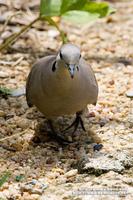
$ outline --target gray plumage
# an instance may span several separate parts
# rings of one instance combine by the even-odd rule
[[[29,106],[35,105],[41,113],[42,112],[47,119],[51,119],[58,116],[74,114],[85,109],[88,104],[96,104],[97,100],[98,92],[98,87],[96,79],[92,69],[91,68],[80,55],[80,51],[78,47],[74,45],[70,44],[64,44],[61,48],[57,56],[53,55],[42,58],[37,62],[33,66],[27,80],[26,89],[26,94],[27,102]]]

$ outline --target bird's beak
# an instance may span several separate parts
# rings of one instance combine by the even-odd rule
[[[71,78],[74,78],[75,66],[74,64],[70,64],[68,69],[70,73]]]

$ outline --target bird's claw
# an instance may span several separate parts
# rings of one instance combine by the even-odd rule
[[[77,115],[75,119],[70,126],[69,126],[65,129],[62,131],[65,132],[70,129],[74,126],[74,130],[73,130],[72,134],[75,133],[75,132],[77,129],[79,125],[80,124],[83,131],[86,131],[84,125],[83,121],[80,115]]]

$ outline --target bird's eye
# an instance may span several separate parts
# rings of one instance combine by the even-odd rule
[[[81,54],[80,53],[79,60],[81,58]]]
[[[60,51],[60,58],[63,59],[62,53]]]

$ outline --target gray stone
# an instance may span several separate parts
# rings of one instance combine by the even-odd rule
[[[85,171],[90,174],[91,174],[99,175],[106,172],[112,171],[120,173],[124,170],[133,166],[133,158],[131,154],[130,155],[127,151],[124,151],[120,152],[116,152],[109,154],[107,154],[99,152],[95,154],[96,156],[92,158],[89,158],[88,162],[84,165],[83,170],[85,173]]]

